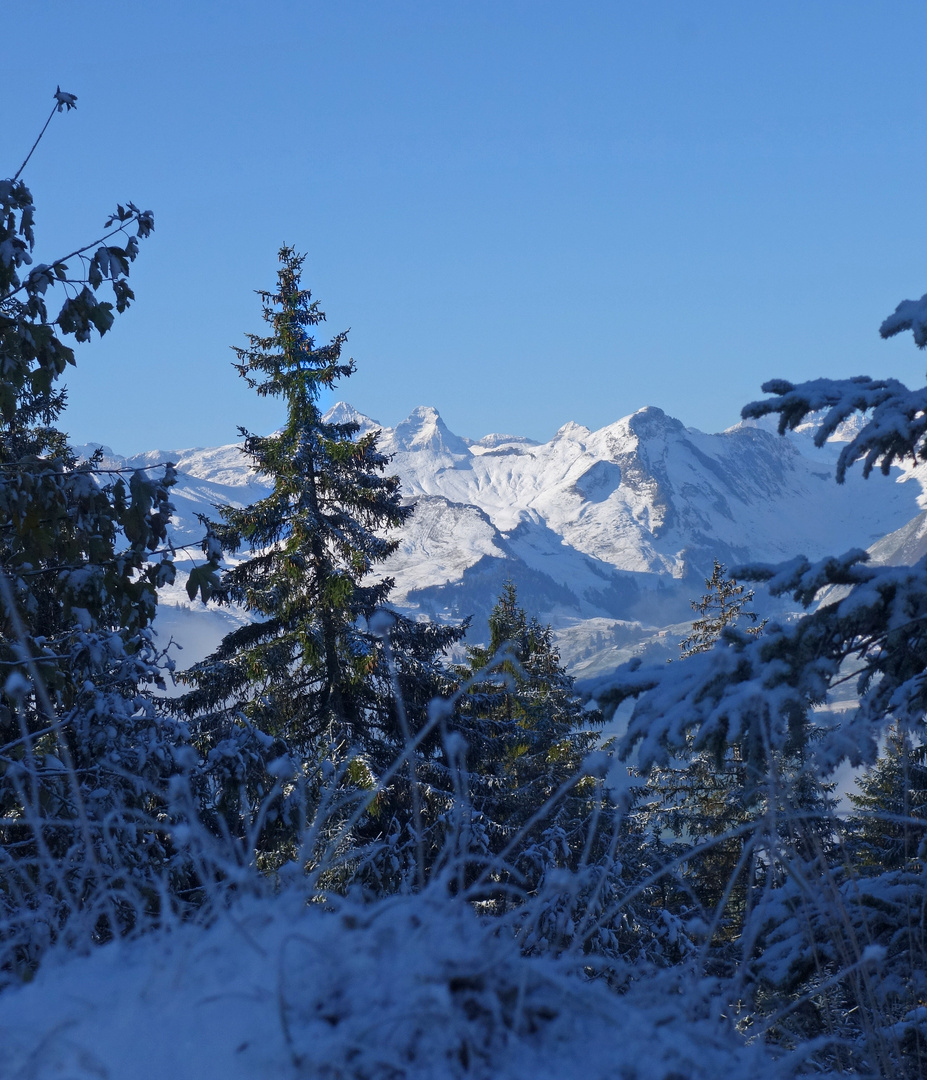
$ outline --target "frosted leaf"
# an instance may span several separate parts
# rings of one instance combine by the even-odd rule
[[[69,111],[76,106],[77,97],[73,94],[61,90],[59,85],[56,89],[54,96],[57,103],[57,111],[60,112],[63,110]]]

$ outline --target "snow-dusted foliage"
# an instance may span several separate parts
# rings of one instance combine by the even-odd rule
[[[162,903],[162,888],[181,863],[156,818],[165,805],[167,779],[189,764],[182,729],[158,716],[149,689],[161,680],[164,663],[151,633],[159,588],[174,578],[172,551],[167,536],[174,471],[171,466],[122,472],[101,469],[98,457],[80,463],[55,425],[65,402],[55,383],[75,354],[65,340],[88,341],[93,329],[105,334],[113,322],[114,305],[98,295],[104,282],[111,287],[116,311],[123,311],[134,297],[126,279],[140,242],[153,230],[152,216],[128,203],[108,219],[103,238],[51,264],[32,265],[35,207],[20,172],[11,179],[0,181],[0,679],[0,939],[16,951],[16,962],[27,966],[50,940],[79,921],[103,937],[135,922],[140,907]],[[58,90],[52,114],[75,106],[74,96]],[[64,293],[55,313],[48,309],[52,292]]]
[[[737,743],[755,781],[763,777],[769,756],[813,722],[814,709],[827,701],[829,689],[850,677],[856,682],[860,702],[850,718],[822,734],[813,747],[816,760],[827,773],[845,759],[854,765],[873,762],[883,727],[891,719],[920,730],[927,700],[922,672],[927,664],[927,642],[922,635],[927,612],[927,578],[922,567],[869,567],[865,553],[858,550],[811,564],[802,557],[778,566],[738,567],[738,577],[765,582],[773,595],[787,594],[808,609],[825,589],[840,586],[849,589],[843,597],[821,603],[800,620],[784,624],[769,622],[760,638],[726,627],[719,647],[672,668],[629,664],[613,681],[610,701],[641,694],[624,739],[625,753],[637,746],[642,766],[665,760],[670,748],[683,746],[688,733],[694,732],[696,749]]]
[[[921,1076],[927,1047],[922,1008],[924,849],[917,844],[919,794],[883,754],[856,801],[860,809],[848,827],[830,816],[819,801],[807,813],[782,762],[798,754],[797,779],[827,775],[842,763],[874,765],[889,724],[896,744],[923,746],[927,709],[927,560],[900,566],[871,566],[866,552],[857,549],[815,562],[801,556],[782,564],[743,566],[734,571],[739,578],[764,582],[772,596],[789,596],[805,610],[804,617],[785,623],[770,622],[758,638],[725,626],[714,649],[668,666],[630,664],[617,673],[606,699],[610,704],[637,698],[620,750],[646,770],[663,766],[686,745],[715,754],[719,763],[733,751],[744,770],[744,792],[764,792],[764,810],[740,829],[742,851],[761,854],[748,892],[739,978],[770,1036],[793,1046],[826,1033],[833,1043],[825,1059],[880,1075]],[[898,459],[926,459],[927,389],[911,391],[895,380],[817,380],[795,386],[779,379],[763,386],[774,397],[746,406],[745,418],[779,413],[781,433],[798,425],[812,412],[821,415],[815,439],[819,446],[855,411],[865,413],[864,422],[840,455],[836,479],[842,481],[850,464],[862,460],[864,476],[878,463],[885,473]],[[883,337],[911,328],[919,345],[919,313],[908,303],[883,325]],[[855,704],[844,712],[820,712],[846,682],[855,688]],[[805,822],[802,832],[784,837],[774,819]],[[894,852],[902,836],[902,866]]]
[[[307,906],[302,892],[238,903],[206,931],[183,927],[138,941],[108,945],[87,959],[50,961],[31,985],[6,994],[0,1027],[5,1075],[49,1080],[53,1077],[200,1080],[204,1077],[244,1080],[265,1076],[335,1080],[568,1080],[773,1080],[792,1071],[757,1045],[748,1046],[710,1003],[713,986],[669,976],[635,986],[619,998],[602,981],[590,982],[577,958],[524,958],[504,923],[478,917],[467,904],[433,891],[367,905],[347,901]]]
[[[927,294],[916,301],[907,300],[900,303],[893,314],[885,319],[880,328],[880,335],[886,339],[906,330],[911,330],[916,344],[919,348],[924,348],[927,343]]]
[[[842,450],[837,463],[837,481],[842,483],[850,466],[857,461],[863,461],[863,474],[866,478],[877,463],[886,476],[894,462],[907,459],[925,459],[924,436],[926,430],[925,409],[927,402],[927,388],[911,390],[895,379],[877,379],[861,376],[844,380],[819,379],[795,385],[785,380],[772,380],[762,385],[763,390],[778,397],[748,404],[742,412],[745,419],[778,413],[780,434],[797,427],[811,413],[824,413],[813,438],[816,446],[822,446],[848,418],[857,412],[871,414],[858,432]]]

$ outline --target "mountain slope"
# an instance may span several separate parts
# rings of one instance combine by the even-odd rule
[[[395,579],[394,603],[412,612],[453,619],[474,616],[473,640],[482,638],[485,619],[504,581],[512,578],[526,607],[560,630],[564,656],[592,675],[650,640],[672,651],[675,635],[664,628],[688,622],[690,600],[700,594],[715,557],[730,565],[749,560],[777,561],[801,552],[813,558],[857,546],[868,547],[899,528],[915,529],[922,491],[918,474],[895,473],[896,482],[863,481],[854,473],[842,487],[833,482],[833,448],[814,449],[808,431],[782,438],[758,424],[740,424],[717,435],[686,428],[657,408],[648,407],[595,432],[570,422],[543,445],[517,436],[494,434],[474,442],[451,433],[435,409],[421,406],[396,428],[381,428],[381,448],[392,457],[391,467],[401,478],[404,497],[417,506],[385,571]],[[180,477],[175,493],[178,543],[195,543],[203,531],[195,516],[222,502],[248,503],[267,491],[236,446],[150,453],[125,460],[109,453],[109,463],[138,467],[173,459]],[[167,597],[160,630],[190,641],[192,606],[179,584]],[[329,411],[329,419],[356,421],[364,431],[381,427],[342,402]],[[241,614],[227,611],[208,616],[215,640]],[[766,597],[763,611],[776,608]],[[192,658],[207,645],[199,641]]]

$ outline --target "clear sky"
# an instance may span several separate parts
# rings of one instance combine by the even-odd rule
[[[923,378],[924,358],[906,338],[881,343],[877,326],[900,300],[927,292],[927,66],[927,5],[896,0],[613,2],[335,0],[37,1],[4,5],[2,175],[14,173],[46,116],[56,85],[79,96],[77,111],[56,117],[26,173],[37,203],[37,259],[46,262],[94,236],[117,200],[154,210],[156,226],[131,274],[138,301],[105,339],[80,348],[63,425],[76,442],[101,441],[122,452],[231,442],[239,425],[267,432],[281,419],[280,407],[257,399],[233,371],[229,346],[262,329],[255,289],[273,285],[277,249],[285,242],[307,253],[305,280],[328,314],[328,333],[346,329],[358,372],[337,394],[385,424],[395,424],[419,404],[434,405],[459,435],[506,431],[546,440],[568,419],[596,428],[650,403],[705,431],[728,427],[766,379],[891,373],[912,384]]]

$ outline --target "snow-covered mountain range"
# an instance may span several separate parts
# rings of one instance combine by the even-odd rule
[[[918,469],[863,481],[856,472],[838,487],[832,470],[838,447],[814,448],[809,430],[782,437],[762,425],[743,423],[715,435],[691,429],[651,406],[596,431],[568,422],[547,444],[512,435],[490,434],[474,442],[451,433],[435,409],[421,406],[395,428],[383,427],[342,402],[328,417],[381,430],[380,444],[402,481],[402,493],[416,508],[385,571],[395,579],[394,602],[403,609],[441,619],[473,618],[472,641],[485,638],[485,620],[505,580],[515,581],[523,606],[555,627],[564,659],[580,679],[602,673],[641,649],[664,648],[670,656],[691,617],[689,602],[701,594],[716,557],[730,566],[747,561],[778,561],[799,553],[815,557],[870,545],[887,562],[915,545],[927,546],[923,491]],[[127,459],[106,451],[108,465],[136,467],[171,460],[181,477],[174,491],[177,542],[196,544],[202,533],[196,513],[210,514],[215,503],[247,504],[267,491],[235,444],[212,449],[153,451]],[[179,582],[165,597],[159,629],[189,647],[181,665],[205,653],[241,614],[190,604]],[[757,608],[771,610],[772,602],[758,595]]]

